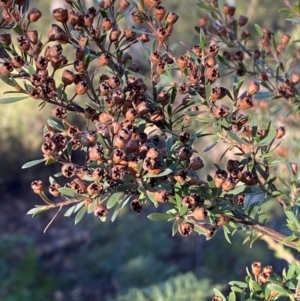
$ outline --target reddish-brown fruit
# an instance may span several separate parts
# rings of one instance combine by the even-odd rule
[[[191,235],[193,231],[194,225],[191,223],[186,222],[182,222],[180,223],[179,223],[178,227],[178,231],[182,236],[187,237]]]
[[[262,266],[261,262],[253,262],[251,266],[252,272],[257,278],[260,274],[262,270]]]
[[[63,164],[61,169],[63,176],[67,177],[68,178],[74,177],[76,174],[77,169],[76,168],[72,163],[66,163],[64,164]]]
[[[43,191],[44,186],[42,181],[40,180],[36,180],[31,183],[31,187],[34,193],[39,194],[41,194]]]
[[[42,14],[38,9],[34,8],[32,8],[27,14],[27,18],[29,22],[33,23],[38,21],[42,15]]]
[[[107,210],[106,206],[105,206],[102,204],[98,204],[95,206],[94,213],[95,217],[101,218],[106,216],[108,214],[108,210]]]
[[[53,15],[56,20],[56,21],[60,22],[65,23],[68,21],[68,10],[63,8],[57,8],[52,11],[52,13]]]
[[[275,139],[279,139],[283,137],[284,136],[286,132],[285,127],[281,126],[282,127],[277,128],[277,133],[275,137]]]
[[[60,185],[58,183],[54,183],[50,185],[49,188],[49,193],[55,197],[57,197],[61,195],[60,190],[59,192]]]
[[[168,192],[165,190],[159,190],[154,192],[154,197],[157,202],[164,203],[168,201],[170,196]]]
[[[214,177],[214,182],[216,187],[218,188],[222,186],[225,181],[227,177],[227,172],[224,170],[217,170]]]

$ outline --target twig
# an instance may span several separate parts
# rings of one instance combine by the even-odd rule
[[[54,216],[48,224],[44,230],[44,234],[46,232],[49,227],[55,219],[56,218],[58,214],[61,210],[63,206],[60,206],[60,207]]]

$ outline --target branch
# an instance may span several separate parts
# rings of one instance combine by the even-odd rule
[[[263,235],[269,237],[275,241],[292,248],[298,250],[297,246],[297,242],[285,242],[283,241],[287,236],[268,227],[245,214],[236,210],[232,210],[233,216],[227,216],[227,217],[235,222],[239,223],[244,226],[248,227],[250,229],[254,230],[254,231]]]

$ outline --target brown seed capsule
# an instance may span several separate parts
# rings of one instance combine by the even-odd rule
[[[36,8],[32,8],[27,14],[27,18],[30,23],[33,23],[38,21],[42,15],[42,13],[37,9]]]
[[[103,185],[99,183],[91,183],[91,184],[87,186],[87,192],[89,196],[99,195],[103,190]]]
[[[11,63],[12,62],[6,61],[4,63],[0,64],[0,74],[5,76],[9,76],[14,69]]]
[[[205,73],[205,77],[212,82],[216,81],[220,76],[219,72],[217,68],[206,68]]]
[[[193,212],[193,217],[197,220],[204,220],[206,219],[208,214],[206,209],[202,207],[198,207],[200,208],[196,208]]]
[[[39,194],[41,194],[43,191],[44,186],[42,181],[40,180],[36,180],[31,183],[31,187],[34,193]]]
[[[289,43],[290,39],[290,35],[284,34],[283,35],[281,38],[281,44],[285,46]]]
[[[60,190],[59,192],[60,185],[58,183],[54,183],[50,185],[49,188],[49,193],[55,197],[57,197],[61,195]]]
[[[182,236],[187,237],[191,235],[192,234],[194,225],[192,223],[182,222],[180,223],[179,223],[178,227],[178,231]]]
[[[277,133],[275,137],[275,139],[279,139],[283,137],[284,136],[286,132],[285,127],[282,126],[276,129]]]
[[[154,192],[154,197],[157,202],[164,203],[168,201],[170,196],[168,192],[165,190],[159,190]]]
[[[252,56],[254,60],[258,60],[260,58],[261,52],[258,50],[254,50],[253,54],[252,55]]]
[[[89,160],[92,161],[105,161],[104,150],[102,146],[100,145],[95,145],[95,146],[89,149]]]
[[[118,135],[116,137],[115,135],[113,142],[113,146],[120,149],[124,148],[127,142],[124,138]]]
[[[101,0],[99,4],[100,8],[106,10],[111,7],[113,3],[112,0]]]
[[[108,53],[103,53],[99,56],[98,61],[98,66],[104,66],[108,65],[111,59],[111,55]]]
[[[269,273],[262,273],[258,275],[258,282],[261,286],[261,284],[265,284],[269,281],[270,275]]]
[[[98,204],[95,206],[94,213],[95,217],[101,218],[106,216],[108,214],[108,210],[107,210],[106,206],[105,206],[102,204]]]
[[[180,161],[182,161],[189,160],[192,154],[191,150],[187,147],[183,147],[179,150],[178,155],[178,157]]]
[[[235,186],[236,184],[236,180],[234,179],[235,178],[230,177],[226,178],[222,185],[222,190],[227,192],[228,191],[232,190]]]
[[[268,37],[264,35],[265,36],[260,37],[260,41],[261,45],[265,47],[269,46],[270,42],[270,41]]]
[[[5,8],[3,9],[7,9],[11,8],[13,1],[11,0],[0,0],[0,7]]]
[[[225,15],[227,15],[231,17],[234,15],[235,11],[236,8],[232,6],[230,6],[226,4],[223,6],[223,11]]]
[[[11,35],[8,33],[2,33],[4,34],[0,34],[0,43],[2,44],[6,44],[4,45],[9,46],[12,42]]]
[[[165,28],[161,27],[159,29],[158,27],[157,33],[156,31],[158,41],[163,42],[165,42],[166,41],[168,37],[168,33]]]
[[[245,194],[242,194],[234,196],[233,201],[234,205],[239,206],[243,206],[244,202],[245,204],[246,198]]]
[[[188,60],[188,58],[186,56],[182,55],[176,58],[176,62],[177,66],[181,69],[183,69],[187,66]]]
[[[218,188],[222,186],[225,181],[227,177],[227,172],[224,170],[217,170],[214,177],[214,182],[216,187]]]
[[[64,164],[63,164],[61,169],[63,176],[67,177],[68,178],[74,177],[76,174],[77,169],[76,168],[72,163],[66,163]]]
[[[53,17],[54,17],[56,21],[60,22],[65,23],[68,21],[68,10],[63,8],[57,8],[52,11]]]
[[[162,21],[165,16],[166,12],[166,8],[164,6],[161,5],[157,6],[154,10],[154,14],[155,18],[159,21]]]
[[[202,54],[202,50],[200,46],[199,45],[195,45],[191,48],[191,52],[195,54],[196,56],[201,58]]]
[[[82,95],[86,93],[88,89],[88,85],[86,81],[82,81],[78,82],[75,88],[75,90],[78,95]]]
[[[262,267],[261,262],[253,262],[251,266],[252,272],[257,278],[261,273],[262,269]]]
[[[109,39],[111,43],[118,41],[119,38],[121,34],[121,31],[117,29],[112,29],[109,36]]]
[[[188,168],[189,168],[193,170],[198,170],[203,168],[204,166],[204,164],[201,158],[199,157],[195,157],[191,159],[190,158],[190,162]]]
[[[172,25],[176,23],[179,17],[176,13],[172,12],[169,12],[166,17],[166,21],[167,23]]]
[[[240,109],[249,109],[253,107],[254,105],[253,101],[252,100],[252,96],[251,94],[247,95],[246,94],[242,96],[238,99],[237,103],[237,107]]]
[[[258,183],[258,179],[257,176],[249,171],[246,171],[242,173],[240,180],[242,182],[246,185],[249,186],[253,186],[257,184]]]
[[[141,15],[139,10],[133,10],[131,14],[131,20],[132,18],[133,22],[138,23],[143,23],[143,19]]]
[[[23,52],[27,52],[30,48],[30,42],[28,38],[26,37],[18,37],[17,40],[19,49]]]
[[[212,299],[212,301],[223,301],[223,298],[220,296],[214,296]]]
[[[176,181],[183,185],[184,184],[187,182],[188,178],[188,173],[184,170],[179,170],[175,173],[174,177],[175,181]]]
[[[222,106],[214,106],[212,110],[213,110],[213,115],[217,118],[215,119],[220,119],[224,118],[229,114],[230,108],[224,105],[220,105]]]
[[[118,11],[122,11],[127,9],[130,5],[130,2],[127,0],[119,0],[118,3]]]
[[[150,39],[149,34],[144,33],[142,34],[138,37],[138,40],[143,43],[146,43],[150,41]]]
[[[186,196],[182,198],[182,202],[181,202],[183,206],[188,206],[188,209],[193,209],[196,205],[196,201],[194,197],[192,196]]]
[[[241,15],[240,17],[239,15],[238,24],[239,26],[243,26],[247,24],[248,20],[249,19],[245,16]]]
[[[55,118],[60,119],[65,119],[67,116],[67,111],[64,107],[56,106],[52,109],[52,114]]]
[[[260,89],[260,85],[258,81],[252,81],[248,87],[247,92],[249,95],[253,95],[257,93]]]
[[[211,90],[210,99],[213,101],[219,100],[223,98],[227,95],[228,91],[226,88],[222,87],[213,87]]]
[[[216,222],[216,225],[219,227],[224,226],[227,222],[227,218],[222,214],[220,214]]]
[[[130,204],[130,206],[133,212],[140,213],[142,210],[142,202],[138,199],[136,198],[132,200]]]
[[[105,31],[107,31],[111,29],[113,24],[111,20],[110,19],[106,17],[107,18],[103,18],[101,25],[102,25],[102,29]]]

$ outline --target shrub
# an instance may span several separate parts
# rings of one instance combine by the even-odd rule
[[[244,16],[235,17],[235,7],[216,1],[198,1],[198,6],[207,12],[213,24],[205,18],[200,18],[196,29],[200,41],[194,46],[183,45],[186,49],[178,54],[177,44],[169,45],[168,41],[179,17],[176,12],[168,11],[159,0],[103,0],[93,7],[85,8],[81,1],[66,0],[67,7],[53,10],[55,22],[49,30],[46,38],[42,38],[36,30],[31,30],[31,25],[44,17],[37,8],[28,9],[28,1],[0,0],[2,11],[1,27],[11,31],[0,35],[2,61],[0,65],[1,80],[12,88],[5,93],[15,93],[17,97],[2,97],[0,103],[12,103],[29,97],[39,101],[39,109],[52,104],[52,116],[43,127],[42,159],[23,164],[24,169],[40,163],[55,164],[61,168],[49,181],[48,194],[45,185],[39,178],[31,183],[32,191],[39,195],[44,203],[28,211],[33,216],[52,209],[57,210],[47,229],[62,209],[68,206],[64,216],[75,215],[75,225],[89,212],[104,223],[109,216],[113,222],[121,209],[127,206],[139,214],[148,203],[157,209],[147,217],[154,221],[167,221],[172,223],[172,235],[190,236],[194,231],[211,239],[217,231],[223,231],[225,237],[230,243],[230,236],[239,231],[246,232],[251,243],[262,237],[284,250],[281,245],[300,250],[298,214],[300,178],[297,164],[288,160],[279,160],[275,153],[287,131],[285,127],[276,123],[277,114],[269,114],[267,119],[257,114],[264,105],[269,111],[272,107],[261,99],[279,100],[290,109],[289,118],[297,116],[299,111],[298,85],[300,77],[294,70],[289,47],[290,36],[284,33],[279,37],[268,29],[255,24],[257,36],[252,39],[249,32],[243,29],[249,20]],[[297,276],[300,268],[295,264],[282,271],[282,276],[275,274],[271,266],[262,267],[261,262],[254,262],[245,282],[231,282],[232,290],[228,297],[230,301],[239,299],[269,300],[280,297],[298,298]],[[283,234],[268,226],[260,217],[265,211],[264,202],[277,201],[285,215],[288,235]],[[200,154],[199,142],[207,143],[206,136],[211,136],[212,143],[204,148],[204,152],[212,153],[219,146],[215,154],[219,156],[218,165],[211,155],[207,163]],[[285,0],[292,23],[299,23],[299,1],[293,6]],[[140,70],[137,52],[131,47],[138,44],[147,63],[147,70]],[[283,179],[278,173],[278,164],[285,164],[290,179]],[[213,162],[215,171],[204,170],[204,165]],[[213,300],[225,299],[221,292],[215,290],[216,295]],[[218,79],[227,76],[227,86],[220,85]],[[80,116],[81,120],[71,119],[72,113]],[[128,24],[135,23],[123,28],[122,19]]]

